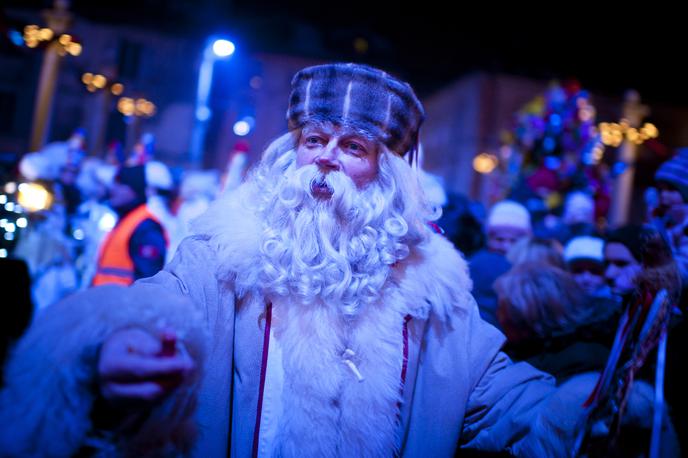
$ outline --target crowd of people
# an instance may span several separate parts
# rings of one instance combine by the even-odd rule
[[[457,196],[440,199],[446,211],[440,220],[436,192],[421,180],[415,164],[424,109],[410,85],[378,69],[356,64],[329,64],[303,69],[294,76],[287,115],[288,131],[269,145],[244,181],[241,170],[231,169],[223,186],[217,174],[198,172],[175,177],[165,165],[140,152],[121,162],[83,158],[75,138],[64,144],[61,164],[28,154],[19,168],[27,178],[51,180],[58,204],[36,216],[13,254],[27,262],[32,280],[32,298],[39,312],[8,358],[0,398],[0,424],[1,456],[133,455],[138,456],[453,456],[458,451],[507,452],[519,456],[569,456],[577,450],[590,456],[646,456],[656,405],[653,386],[658,367],[649,355],[668,331],[667,399],[661,421],[661,456],[680,456],[679,438],[686,432],[686,407],[676,363],[682,351],[683,299],[681,284],[688,276],[688,148],[661,166],[655,177],[660,199],[644,224],[605,229],[595,218],[595,202],[584,188],[568,195],[559,216],[536,221],[523,203],[505,198],[484,212],[478,204]],[[605,422],[590,426],[589,397],[600,405],[616,400],[624,439],[617,447],[617,432]],[[622,380],[604,395],[600,384],[616,355],[629,365]],[[657,316],[650,312],[661,295],[664,299]],[[643,323],[657,333],[645,338]],[[229,163],[241,167],[246,158],[235,158]]]

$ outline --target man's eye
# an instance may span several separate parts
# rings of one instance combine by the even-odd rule
[[[306,144],[311,145],[315,145],[322,144],[323,142],[322,138],[321,138],[317,136],[310,136],[306,138]]]
[[[367,152],[364,146],[358,143],[354,142],[350,142],[347,144],[347,148],[355,154],[359,155],[363,155]]]

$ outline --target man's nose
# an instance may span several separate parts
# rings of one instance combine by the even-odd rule
[[[328,144],[323,150],[321,154],[315,159],[315,164],[323,170],[328,172],[332,171],[336,171],[340,170],[340,165],[337,159],[337,144]]]

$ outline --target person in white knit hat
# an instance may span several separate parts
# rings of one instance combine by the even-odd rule
[[[604,240],[596,237],[586,236],[580,236],[572,239],[567,243],[564,249],[564,259],[568,268],[575,280],[588,294],[597,296],[602,292],[609,292],[604,275],[604,257],[603,252],[604,244]]]
[[[505,255],[514,243],[523,238],[530,236],[532,231],[530,214],[524,206],[515,201],[505,200],[494,205],[491,209],[486,223],[487,241],[487,248],[491,251]]]
[[[487,246],[473,255],[469,261],[470,274],[473,281],[473,292],[482,318],[500,330],[501,326],[496,316],[497,304],[497,295],[493,287],[495,280],[510,269],[511,265],[505,256],[513,245],[520,240],[531,235],[531,221],[529,212],[524,206],[515,201],[505,200],[494,205],[490,210],[486,223]]]

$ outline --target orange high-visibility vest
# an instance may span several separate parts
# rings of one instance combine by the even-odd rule
[[[92,281],[92,287],[104,284],[114,284],[129,285],[134,282],[134,264],[129,252],[129,244],[131,236],[138,226],[146,219],[151,219],[159,224],[159,220],[151,213],[146,204],[142,204],[124,217],[106,237],[100,249],[96,273]]]

